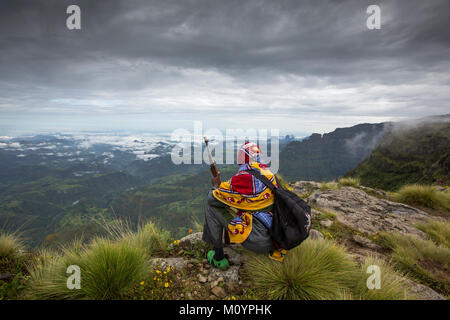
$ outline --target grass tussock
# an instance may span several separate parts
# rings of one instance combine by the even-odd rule
[[[411,184],[402,187],[396,192],[391,193],[390,195],[393,201],[399,202],[415,206],[419,206],[445,212],[450,212],[450,193],[441,191],[439,191],[434,187],[430,185]]]
[[[393,260],[397,266],[421,282],[446,295],[450,294],[450,248],[446,246],[437,244],[430,240],[423,240],[408,235],[381,233],[380,244],[393,251],[391,255]]]
[[[431,220],[427,222],[416,225],[418,229],[426,233],[435,243],[444,245],[450,247],[450,221],[439,221]]]
[[[171,237],[169,232],[158,227],[152,222],[147,222],[142,224],[137,227],[137,230],[133,230],[131,226],[126,221],[118,220],[111,223],[105,224],[105,228],[110,239],[117,241],[126,241],[132,246],[138,247],[145,251],[145,252],[149,258],[153,253],[167,250],[169,244],[171,240]]]
[[[3,259],[7,259],[11,260],[16,259],[21,255],[21,251],[24,250],[24,246],[23,242],[17,235],[10,233],[1,233],[0,236],[0,258]]]
[[[62,253],[52,253],[46,252],[41,255],[40,261],[33,266],[30,271],[30,285],[28,297],[38,299],[120,299],[124,294],[144,277],[146,272],[146,255],[143,249],[133,245],[127,241],[115,241],[97,238],[89,246],[70,245],[62,249]],[[69,289],[67,284],[70,274],[67,273],[69,266],[79,266],[81,273],[81,289]]]
[[[360,180],[357,178],[346,177],[346,178],[343,177],[338,180],[338,183],[343,186],[349,186],[357,188],[360,184]]]
[[[254,283],[259,295],[263,298],[268,299],[303,299],[307,300],[324,299],[338,299],[347,294],[346,292],[354,278],[355,265],[343,249],[331,241],[314,241],[308,240],[289,252],[283,263],[276,262],[271,260],[265,256],[259,255],[255,255],[248,259],[245,270]]]
[[[415,298],[409,294],[408,289],[408,284],[405,278],[405,275],[395,270],[391,263],[375,257],[368,257],[360,267],[358,271],[359,276],[352,290],[354,294],[353,298],[360,300],[405,300]],[[379,289],[369,289],[367,283],[368,281],[374,283],[367,278],[374,272],[369,269],[370,266],[375,266],[379,268],[380,272],[380,285]],[[372,272],[368,274],[368,270]]]
[[[38,259],[30,269],[30,289],[27,297],[35,299],[120,299],[126,297],[127,293],[148,276],[147,260],[152,254],[166,250],[170,241],[170,235],[168,231],[162,230],[150,222],[142,224],[134,232],[128,223],[121,221],[116,221],[104,225],[108,235],[107,238],[96,238],[89,244],[84,244],[80,239],[62,247],[59,251],[42,251]],[[79,266],[81,273],[81,289],[67,289],[67,280],[70,275],[66,271],[70,265]]]
[[[335,190],[339,188],[339,184],[337,182],[333,181],[329,182],[322,182],[321,184],[320,191],[322,191]]]

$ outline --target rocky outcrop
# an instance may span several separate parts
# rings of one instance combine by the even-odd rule
[[[380,231],[397,232],[408,234],[422,238],[425,238],[424,233],[413,226],[418,222],[429,218],[428,214],[420,210],[401,203],[396,203],[385,199],[381,199],[370,195],[359,189],[351,187],[342,187],[338,189],[314,193],[306,199],[310,205],[318,207],[322,209],[333,211],[336,215],[339,222],[351,228],[370,235],[373,235]]]
[[[239,286],[242,282],[240,276],[241,267],[244,262],[244,257],[235,246],[224,247],[224,252],[230,263],[230,267],[225,270],[220,270],[212,267],[206,259],[201,260],[181,257],[162,257],[149,259],[148,265],[155,269],[164,270],[170,267],[177,273],[177,279],[192,289],[185,294],[183,293],[180,298],[194,299],[205,298],[205,291],[211,300],[221,299],[234,294],[239,291]],[[202,241],[202,233],[198,232],[181,238],[179,243],[176,248],[187,248],[190,250],[197,244]],[[175,244],[171,244],[172,249]],[[178,249],[174,250],[178,253]]]
[[[313,181],[297,181],[291,185],[293,189],[294,192],[301,196],[309,195],[318,190],[321,188],[321,183]]]
[[[407,284],[410,292],[414,297],[420,300],[447,300],[444,296],[438,293],[432,289],[426,286],[413,281],[408,279],[405,279],[405,284]]]

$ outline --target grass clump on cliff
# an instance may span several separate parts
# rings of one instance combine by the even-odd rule
[[[439,292],[449,296],[450,293],[450,248],[443,245],[438,245],[432,241],[419,239],[412,236],[406,235],[387,233],[381,233],[380,243],[385,247],[391,250],[391,255],[393,260],[398,267],[408,273],[415,278]]]
[[[407,281],[406,283],[405,275],[395,270],[391,263],[375,257],[370,256],[364,260],[364,261],[359,268],[359,276],[353,289],[354,294],[353,298],[360,300],[402,300],[414,298],[415,297],[409,295]],[[380,285],[379,289],[369,289],[367,283],[367,282],[371,282],[372,285],[376,284],[374,280],[368,279],[374,271],[368,268],[372,266],[378,267],[380,272]]]
[[[388,262],[371,257],[367,258],[360,267],[353,261],[343,247],[330,240],[321,240],[317,241],[307,240],[294,249],[289,251],[283,263],[276,262],[263,255],[253,255],[247,261],[245,268],[245,274],[250,280],[258,296],[263,299],[292,300],[311,300],[334,299],[342,300],[353,299],[365,299],[396,300],[408,298],[404,275],[396,271]],[[377,265],[381,272],[381,285],[379,289],[370,290],[367,286],[367,280],[369,276],[366,269],[371,265]]]
[[[154,223],[150,221],[138,225],[137,230],[133,230],[133,229],[128,222],[121,220],[116,220],[109,223],[105,223],[104,226],[109,238],[116,241],[127,241],[130,245],[138,247],[145,251],[146,255],[150,256],[156,252],[161,252],[166,251],[171,240],[170,232],[160,228]]]
[[[148,277],[148,271],[146,265],[149,257],[156,252],[165,251],[170,241],[170,234],[166,231],[160,229],[154,224],[150,222],[142,224],[134,232],[126,222],[120,221],[115,221],[104,226],[108,233],[108,238],[96,238],[89,244],[83,245],[81,241],[76,241],[62,248],[59,252],[41,253],[41,258],[30,270],[30,284],[29,297],[40,299],[119,299],[124,298],[141,282]],[[68,290],[67,285],[67,279],[71,275],[67,273],[67,268],[72,265],[77,265],[81,271],[81,290]]]
[[[337,182],[333,181],[329,182],[322,182],[321,184],[320,191],[322,191],[335,190],[339,188],[339,184]]]
[[[392,200],[414,206],[419,206],[432,209],[450,212],[450,193],[446,192],[438,191],[434,186],[428,185],[410,184],[402,187],[396,192],[390,194]]]
[[[98,238],[87,246],[81,246],[71,245],[63,248],[62,252],[51,255],[43,254],[40,261],[30,270],[30,284],[29,297],[40,299],[120,299],[134,284],[139,282],[145,275],[146,265],[145,253],[141,248],[132,246],[129,242],[124,241],[116,242],[106,239]],[[68,289],[67,282],[70,275],[68,271],[68,266],[79,266],[81,273],[81,289]]]
[[[1,233],[0,236],[0,258],[3,259],[17,259],[20,255],[24,248],[24,246],[23,242],[17,235],[10,233]]]
[[[343,186],[349,186],[357,188],[360,184],[360,180],[357,178],[347,177],[343,177],[338,180],[338,183]]]
[[[424,232],[429,236],[431,240],[438,244],[442,244],[450,248],[450,221],[442,221],[444,222],[433,220],[427,221],[429,222],[418,224],[417,227],[418,229]]]

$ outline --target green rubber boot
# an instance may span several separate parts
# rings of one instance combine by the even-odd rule
[[[228,268],[229,267],[229,263],[227,259],[225,258],[221,260],[218,261],[214,259],[215,252],[214,250],[210,250],[207,254],[207,259],[210,264],[217,268],[221,270],[224,270]]]

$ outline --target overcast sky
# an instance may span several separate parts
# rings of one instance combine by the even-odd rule
[[[0,132],[25,131],[120,130],[170,131],[177,128],[192,129],[192,120],[202,120],[205,127],[232,128],[277,128],[285,132],[307,133],[332,131],[336,128],[367,122],[393,121],[432,115],[449,113],[450,90],[450,0],[367,1],[363,0],[333,1],[234,1],[230,0],[124,1],[45,1],[1,0],[0,5]],[[72,3],[81,7],[81,30],[67,30],[66,25],[66,9]],[[381,30],[369,30],[366,26],[367,6],[376,3],[381,7]]]

